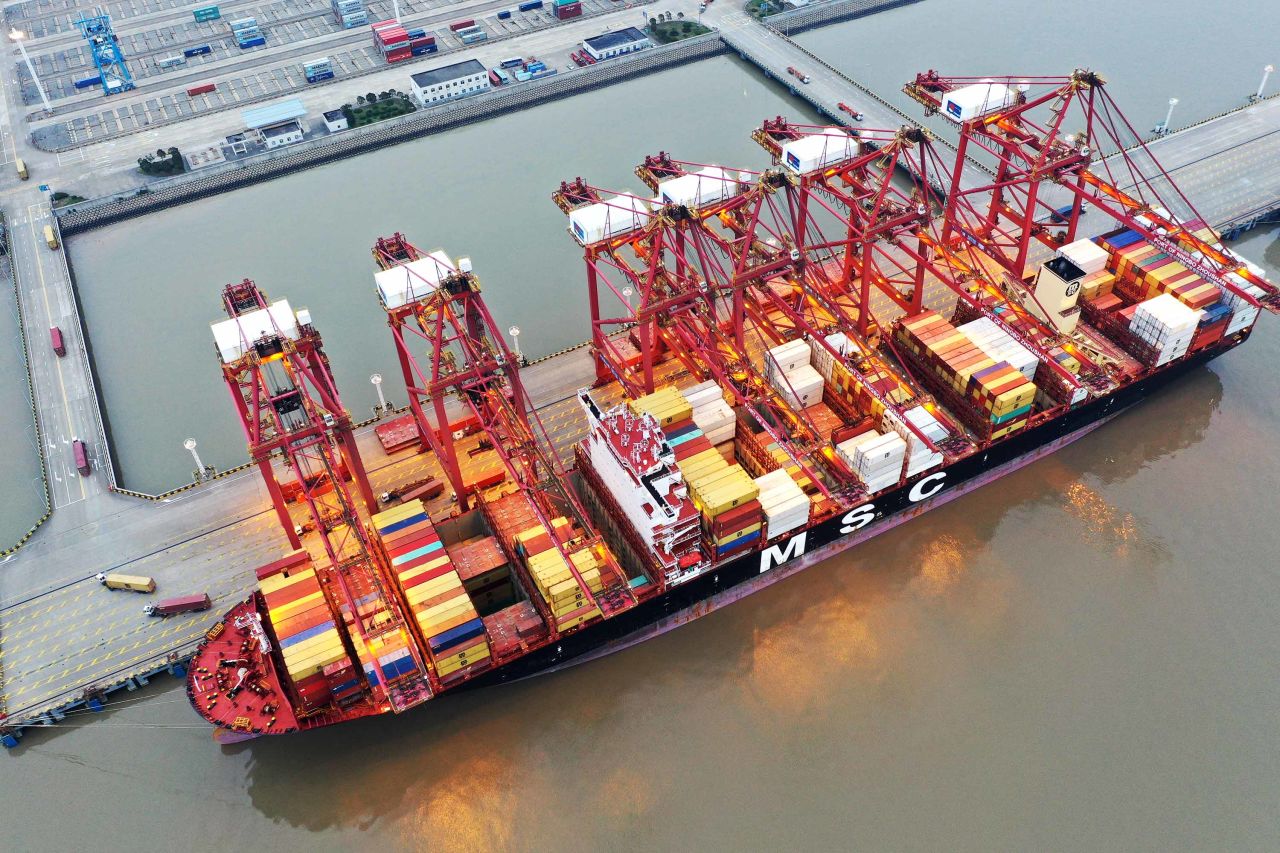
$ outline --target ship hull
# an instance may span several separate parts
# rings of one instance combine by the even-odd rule
[[[1114,393],[994,444],[986,451],[961,460],[896,491],[879,495],[857,508],[747,554],[607,620],[599,621],[459,686],[458,690],[487,686],[543,674],[611,654],[684,624],[852,547],[1044,457],[1082,437],[1155,392],[1243,342],[1247,336],[1210,347],[1158,373],[1118,389]]]
[[[986,450],[924,475],[907,486],[877,496],[851,510],[763,546],[605,620],[599,620],[501,666],[477,675],[450,690],[448,694],[542,675],[615,653],[692,621],[807,568],[1028,465],[1081,438],[1145,398],[1245,341],[1247,333],[1215,345],[1099,399],[996,443]],[[372,708],[361,713],[307,724],[308,730],[381,712]],[[246,739],[246,733],[222,730],[215,737],[224,743]]]

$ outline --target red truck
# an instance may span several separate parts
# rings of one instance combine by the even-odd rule
[[[64,339],[61,331],[59,327],[54,326],[50,328],[50,333],[52,348],[56,355],[60,357],[64,357],[66,353]]]
[[[75,439],[72,443],[74,461],[78,471],[83,476],[89,476],[91,472],[91,465],[87,455],[87,449],[85,443],[79,439]]]
[[[200,593],[171,598],[163,600],[153,605],[147,605],[144,609],[145,615],[165,617],[181,613],[203,611],[211,608],[211,600],[207,593]]]

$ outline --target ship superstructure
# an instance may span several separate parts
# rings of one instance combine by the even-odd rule
[[[575,178],[553,195],[585,257],[594,384],[553,405],[554,431],[530,401],[518,360],[496,330],[469,259],[420,250],[398,233],[375,244],[375,289],[393,335],[410,404],[406,423],[428,465],[453,494],[375,503],[309,315],[266,300],[249,282],[227,289],[228,322],[214,326],[224,372],[293,551],[258,572],[260,588],[212,631],[191,672],[192,702],[206,718],[239,735],[274,733],[409,707],[445,692],[532,675],[619,648],[704,613],[1035,460],[1088,432],[1157,388],[1247,339],[1261,308],[1276,309],[1278,290],[1221,244],[1115,109],[1098,74],[1079,70],[1068,77],[965,79],[919,74],[906,92],[953,123],[960,154],[947,157],[923,128],[813,127],[772,118],[753,134],[774,161],[757,171],[681,161],[662,151],[636,168],[645,193],[610,192]],[[280,480],[289,480],[307,511],[300,526],[289,512]],[[352,477],[367,505],[363,514],[347,492]]]

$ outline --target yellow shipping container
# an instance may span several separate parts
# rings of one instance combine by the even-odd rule
[[[734,540],[760,530],[763,526],[761,522],[757,522],[733,533],[719,537],[715,537],[714,542],[718,546],[734,541]]]
[[[455,573],[449,573],[442,578],[424,583],[412,588],[406,597],[411,608],[416,608],[421,603],[451,591],[463,592],[463,584]]]
[[[416,612],[419,618],[429,620],[433,618],[438,614],[452,610],[464,605],[470,606],[470,600],[465,590],[458,589],[456,595],[440,603]]]
[[[564,631],[573,628],[599,616],[600,612],[598,608],[594,608],[590,611],[580,616],[570,619],[557,622],[557,630]]]
[[[426,511],[419,499],[383,511],[371,517],[375,527],[381,527]]]
[[[286,661],[286,670],[295,677],[300,673],[309,673],[320,669],[346,657],[346,651],[339,642],[338,644],[324,648],[305,658]]]
[[[489,658],[491,653],[487,646],[483,648],[483,653],[469,658],[460,658],[447,663],[443,662],[437,664],[437,674],[440,676],[446,676],[458,670]]]
[[[282,621],[315,606],[323,600],[323,595],[322,591],[316,591],[277,607],[268,609],[272,622],[277,624]]]
[[[450,562],[450,558],[446,553],[444,555],[424,564],[412,567],[406,571],[401,573],[397,576],[403,585],[407,583],[419,575],[433,571]]]
[[[474,619],[475,610],[471,605],[468,598],[459,604],[448,609],[430,614],[419,613],[417,621],[422,628],[425,635],[429,637],[448,629],[440,628],[446,623],[459,616],[468,615]]]
[[[288,577],[282,574],[272,575],[259,581],[259,589],[265,594],[275,592],[306,579],[315,579],[315,573],[312,567],[308,566],[301,569],[294,569]]]
[[[322,651],[341,645],[341,640],[336,629],[329,629],[316,636],[282,649],[282,656],[287,663],[299,660],[304,660]]]

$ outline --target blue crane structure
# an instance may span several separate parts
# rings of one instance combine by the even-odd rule
[[[95,15],[90,17],[82,13],[80,18],[75,22],[83,35],[88,41],[93,61],[97,69],[104,93],[108,95],[120,93],[135,88],[132,76],[128,68],[117,38],[112,29],[109,15],[103,12],[101,8],[95,8]]]

